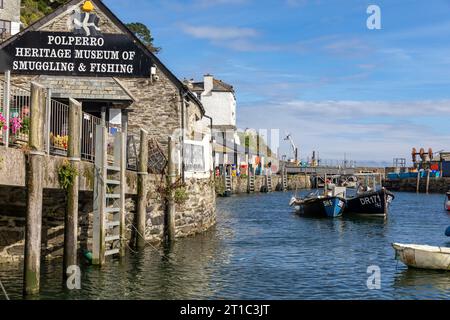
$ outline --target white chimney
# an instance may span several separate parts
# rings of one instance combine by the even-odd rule
[[[202,93],[206,95],[209,94],[213,91],[214,85],[214,78],[212,75],[208,74],[204,76],[204,93]]]

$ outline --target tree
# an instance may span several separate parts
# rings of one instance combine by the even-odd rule
[[[133,23],[130,23],[126,25],[129,29],[132,32],[144,43],[151,52],[156,53],[160,52],[161,48],[159,47],[155,47],[153,44],[154,38],[153,38],[149,29],[145,24],[137,22]]]
[[[21,22],[23,23],[24,27],[28,26],[39,19],[52,12],[58,7],[63,4],[67,2],[67,0],[21,0],[22,11],[21,12]]]

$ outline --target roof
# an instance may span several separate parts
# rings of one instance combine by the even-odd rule
[[[202,104],[195,94],[181,81],[154,55],[142,42],[134,33],[130,31],[122,21],[100,0],[91,0],[122,32],[132,38],[138,47],[146,53],[158,68],[160,70],[173,82],[176,87],[192,101],[200,107],[203,116],[205,114],[205,110]],[[2,43],[0,45],[0,50],[2,49],[29,31],[37,31],[47,23],[67,11],[71,7],[81,2],[81,0],[72,0],[59,7],[51,13],[38,20],[17,34],[11,37]]]
[[[79,78],[63,77],[42,75],[38,77],[38,82],[46,87],[52,88],[52,96],[58,98],[71,98],[83,100],[83,99],[102,100],[115,100],[134,101],[138,100],[115,78],[101,78],[85,77]],[[76,86],[77,90],[72,90],[70,89]]]
[[[217,79],[213,79],[213,84],[214,84],[213,88],[213,92],[230,92],[234,93],[235,92],[233,86],[222,81]],[[193,91],[196,92],[203,92],[204,90],[204,82],[194,82],[191,85],[194,87],[190,89]]]

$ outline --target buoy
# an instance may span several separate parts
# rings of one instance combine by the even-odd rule
[[[84,12],[92,12],[94,10],[94,6],[91,1],[88,0],[83,4],[82,9]]]
[[[449,226],[446,230],[445,235],[449,237],[450,237],[450,228]]]
[[[83,253],[84,258],[86,259],[89,264],[92,264],[93,259],[92,252],[85,250]]]

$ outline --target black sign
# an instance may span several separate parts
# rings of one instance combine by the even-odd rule
[[[20,37],[9,44],[0,51],[0,68],[2,72],[9,70],[14,74],[41,75],[91,76],[126,77],[150,77],[152,63],[151,59],[146,52],[137,46],[135,42],[126,35],[114,34],[106,34],[99,36],[84,36],[71,33],[35,32],[30,31],[25,33]]]

